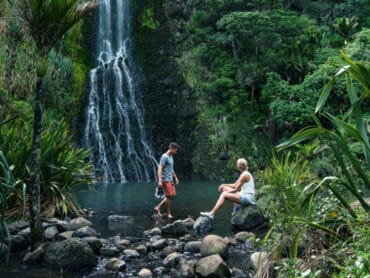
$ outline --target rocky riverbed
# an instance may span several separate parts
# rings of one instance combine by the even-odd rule
[[[18,221],[9,225],[10,237],[5,240],[0,249],[0,257],[4,258],[9,248],[12,256],[17,255],[22,258],[18,265],[24,269],[37,265],[56,270],[60,273],[69,273],[64,277],[248,277],[257,269],[258,261],[253,257],[260,258],[260,251],[254,244],[256,237],[254,233],[248,231],[266,222],[266,218],[256,208],[250,207],[241,209],[231,220],[230,224],[240,231],[231,236],[223,237],[212,233],[212,220],[206,217],[190,218],[175,221],[167,224],[159,217],[154,215],[156,226],[135,237],[122,237],[118,235],[106,238],[100,236],[87,216],[62,220],[55,218],[44,219],[43,225],[44,235],[44,242],[36,249],[31,252],[29,248],[30,230],[28,221]],[[111,215],[106,219],[109,225],[116,226],[135,225],[131,217],[122,215]]]

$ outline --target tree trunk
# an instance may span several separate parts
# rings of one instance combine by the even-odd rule
[[[42,82],[43,78],[38,75],[36,85],[36,90],[34,102],[34,115],[33,136],[31,158],[31,178],[29,188],[30,217],[31,239],[31,246],[33,250],[36,247],[39,242],[40,244],[42,237],[42,231],[40,215],[40,174],[41,152],[41,131],[42,109],[41,110]]]
[[[233,56],[235,60],[238,60],[237,49],[237,44],[235,39],[234,38],[231,42],[232,46]]]

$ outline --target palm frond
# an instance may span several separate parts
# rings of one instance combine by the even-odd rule
[[[338,233],[331,229],[326,226],[325,223],[321,223],[317,221],[312,221],[299,217],[295,217],[293,221],[293,222],[298,223],[304,224],[314,228],[317,229],[321,230],[330,235],[341,240],[343,240],[343,237],[338,234]]]
[[[65,33],[89,12],[99,4],[99,0],[19,0],[8,0],[11,4],[15,6],[24,20],[42,55],[44,55],[62,38]]]

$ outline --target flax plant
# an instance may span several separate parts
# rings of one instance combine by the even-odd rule
[[[79,185],[84,185],[88,186],[93,181],[92,170],[92,164],[88,161],[89,151],[81,149],[74,145],[72,137],[68,132],[67,125],[63,120],[59,123],[54,123],[48,124],[46,129],[42,135],[41,166],[40,192],[41,194],[41,215],[45,216],[64,215],[74,216],[79,214],[79,206],[74,195],[74,188]],[[20,119],[8,128],[0,128],[0,147],[6,155],[8,159],[14,164],[14,175],[27,182],[30,180],[31,128],[30,124]],[[20,208],[14,202],[7,212],[7,216],[19,216]]]
[[[3,248],[4,237],[10,237],[9,231],[5,217],[9,202],[12,201],[13,203],[20,199],[23,205],[23,213],[25,207],[25,203],[24,203],[26,191],[26,186],[24,182],[15,178],[13,174],[14,166],[9,164],[4,154],[0,148],[0,247]],[[0,122],[0,126],[1,126],[11,121],[17,117],[13,117]],[[8,251],[12,247],[10,246],[10,240],[8,244]],[[7,263],[9,259],[9,252],[6,257]],[[21,198],[18,198],[20,194]]]

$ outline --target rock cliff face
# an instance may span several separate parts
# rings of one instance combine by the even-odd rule
[[[143,94],[143,103],[145,107],[145,121],[151,135],[157,160],[163,152],[167,150],[168,143],[172,141],[179,142],[181,149],[175,159],[175,168],[178,175],[183,178],[190,178],[193,172],[191,163],[194,147],[194,135],[197,115],[194,95],[191,88],[187,85],[182,76],[176,60],[181,54],[182,40],[185,35],[185,22],[188,18],[190,13],[183,0],[149,0],[145,1],[135,1],[134,6],[134,17],[133,32],[135,48],[134,55],[143,73],[144,78],[142,82]]]

